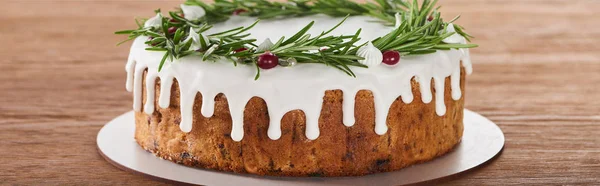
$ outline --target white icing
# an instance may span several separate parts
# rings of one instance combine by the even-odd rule
[[[209,38],[207,37],[203,34],[199,34],[192,28],[191,27],[189,33],[190,31],[189,37],[184,41],[187,42],[191,39],[192,40],[192,44],[189,49],[190,50],[197,50],[202,49],[202,40],[200,39],[202,36],[204,43],[204,45],[207,46],[209,45]]]
[[[266,39],[257,47],[256,52],[259,53],[257,52],[262,52],[270,50],[271,46],[272,48],[274,44],[273,45],[272,41],[268,38]]]
[[[201,6],[187,5],[182,4],[180,7],[184,15],[184,18],[188,20],[196,20],[202,18],[206,13],[204,9]]]
[[[396,29],[400,27],[402,23],[401,20],[402,22],[402,17],[400,13],[396,13],[395,16],[395,27]]]
[[[458,43],[462,43],[465,39],[465,38],[458,34],[455,29],[454,25],[451,23],[447,25],[446,32],[451,33],[449,32],[454,32],[454,34],[444,39],[443,42],[448,43],[454,44]]]
[[[153,17],[145,21],[144,26],[145,28],[154,27],[160,27],[162,24],[162,17],[160,13],[157,13],[156,16]]]
[[[243,140],[243,113],[248,100],[255,96],[264,99],[267,104],[270,118],[268,135],[273,141],[281,137],[280,121],[287,112],[298,109],[302,110],[306,117],[306,137],[314,141],[320,134],[319,121],[325,91],[338,89],[343,91],[343,124],[350,127],[355,124],[354,111],[356,93],[361,90],[370,90],[374,96],[376,120],[375,125],[375,132],[381,135],[386,133],[388,129],[386,124],[389,108],[400,95],[403,102],[408,104],[414,101],[411,82],[412,77],[419,83],[423,103],[435,102],[436,113],[441,116],[446,112],[444,97],[445,78],[450,76],[452,97],[455,101],[461,98],[460,77],[461,59],[467,72],[471,72],[471,63],[468,49],[440,51],[427,55],[403,57],[401,62],[396,66],[378,65],[367,68],[352,68],[357,77],[353,78],[334,68],[327,67],[321,64],[302,64],[289,68],[277,68],[261,71],[260,80],[254,81],[256,70],[254,66],[246,65],[233,66],[230,61],[204,62],[197,56],[190,56],[171,62],[167,62],[160,73],[157,68],[164,53],[145,50],[147,37],[139,37],[134,41],[126,68],[127,74],[127,90],[134,92],[134,110],[142,111],[142,77],[144,70],[148,69],[146,80],[147,99],[143,109],[150,115],[155,109],[154,100],[156,79],[160,78],[161,85],[158,103],[161,108],[169,107],[171,89],[173,79],[177,79],[180,88],[181,130],[189,133],[192,129],[194,98],[199,91],[202,95],[201,113],[205,117],[211,117],[214,112],[214,97],[221,92],[226,96],[232,120],[231,138],[236,141]],[[303,27],[305,23],[315,20],[315,24],[311,32],[317,34],[333,26],[341,19],[322,16],[313,16],[304,18],[295,18],[283,20],[263,21],[249,32],[258,39],[262,40],[272,37],[279,38]],[[370,40],[388,33],[392,28],[369,22],[372,18],[360,17],[351,17],[331,34],[353,34],[359,26],[363,28],[362,40]],[[230,28],[246,25],[253,21],[237,16],[222,24],[218,24],[209,32],[217,32]],[[430,87],[432,80],[436,91],[434,100]]]
[[[381,51],[377,48],[369,41],[365,46],[360,47],[357,51],[357,56],[364,58],[363,60],[358,60],[359,63],[366,65],[370,67],[376,66],[381,64],[383,60],[383,55]]]

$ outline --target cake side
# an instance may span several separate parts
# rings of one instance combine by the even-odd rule
[[[232,121],[226,95],[220,94],[215,99],[214,115],[208,119],[201,114],[202,95],[197,92],[193,107],[193,124],[192,131],[188,133],[182,132],[178,124],[181,122],[179,83],[175,82],[171,87],[169,108],[155,107],[152,114],[148,115],[143,111],[136,112],[136,126],[135,137],[140,146],[162,158],[190,166],[232,172],[279,176],[356,176],[396,170],[418,163],[428,161],[446,153],[459,143],[462,136],[465,81],[465,69],[461,67],[460,80],[460,89],[463,96],[455,101],[450,94],[444,94],[444,101],[447,107],[446,115],[440,116],[436,114],[435,98],[428,104],[416,100],[406,105],[399,96],[391,106],[387,119],[388,132],[382,135],[375,134],[375,110],[372,92],[363,90],[356,95],[354,113],[356,120],[355,125],[348,127],[343,124],[343,114],[342,110],[343,92],[339,90],[325,91],[318,127],[321,133],[318,139],[310,140],[305,136],[306,125],[305,114],[298,110],[289,112],[281,119],[281,137],[277,140],[270,139],[267,134],[269,126],[269,113],[265,101],[255,96],[247,102],[244,112],[244,137],[239,143],[231,139]],[[414,78],[411,82],[414,99],[421,100],[420,84]],[[154,104],[158,104],[160,93],[160,80],[157,78],[155,87]],[[451,92],[451,77],[445,77],[444,92]],[[141,101],[145,104],[147,93],[143,88]],[[432,92],[436,92],[434,86],[430,86]],[[146,82],[142,81],[141,87],[145,87]]]

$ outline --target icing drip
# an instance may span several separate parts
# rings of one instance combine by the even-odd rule
[[[133,90],[133,78],[134,74],[133,72],[135,69],[136,63],[133,59],[133,53],[129,53],[131,54],[129,55],[125,70],[126,70],[127,74],[126,89],[127,91],[132,92]],[[132,49],[133,51],[133,46]]]
[[[146,77],[146,86],[147,98],[144,108],[145,113],[150,115],[151,114],[154,112],[155,104],[154,106],[155,100],[154,102],[155,96],[155,82],[158,76],[156,72],[152,72],[148,71],[148,73]]]
[[[159,96],[159,106],[162,108],[168,108],[170,105],[171,88],[173,83],[173,77],[171,76],[166,76],[161,79],[161,92]]]
[[[134,74],[134,78],[133,82],[134,82],[133,86],[133,90],[134,98],[136,98],[133,102],[133,107],[134,111],[141,111],[141,107],[142,99],[141,101],[142,93],[141,88],[142,77],[143,73],[146,68],[147,67],[142,64],[138,64],[135,68]]]
[[[436,115],[443,116],[446,112],[444,98],[445,78],[450,77],[452,99],[457,100],[461,98],[460,81],[461,60],[468,74],[472,72],[468,49],[440,51],[427,55],[403,57],[402,62],[395,66],[377,65],[367,68],[352,68],[358,78],[351,77],[340,71],[317,64],[304,64],[289,68],[277,68],[261,71],[261,77],[257,82],[253,78],[256,72],[254,66],[239,65],[235,67],[227,61],[211,62],[202,62],[201,57],[187,57],[171,62],[167,62],[160,73],[157,69],[163,54],[159,52],[145,51],[147,37],[140,37],[135,40],[126,66],[127,76],[127,90],[134,93],[134,111],[142,111],[142,85],[144,71],[148,69],[146,84],[147,99],[143,109],[149,115],[155,110],[155,83],[159,78],[161,85],[158,103],[160,108],[166,108],[170,106],[171,89],[175,78],[178,82],[180,93],[181,131],[188,132],[192,131],[193,115],[193,106],[197,92],[202,94],[201,114],[205,117],[211,117],[214,113],[215,96],[221,92],[226,96],[232,121],[231,138],[236,141],[242,141],[244,134],[244,112],[247,102],[253,97],[259,97],[266,101],[270,118],[267,134],[273,141],[281,137],[281,119],[288,112],[294,110],[302,110],[306,118],[306,137],[314,141],[320,135],[319,120],[325,91],[338,89],[343,92],[343,125],[352,127],[355,122],[354,112],[356,94],[361,90],[369,90],[373,93],[375,109],[375,132],[381,136],[387,132],[387,118],[391,104],[399,97],[407,104],[414,102],[411,81],[413,77],[419,84],[423,103],[435,102]],[[286,20],[263,21],[250,31],[259,40],[265,40],[270,37],[279,37],[291,28],[279,29],[282,25],[294,27],[295,23],[316,20],[313,31],[317,34],[339,20],[323,16],[313,16],[306,18],[297,18]],[[360,24],[363,28],[363,38],[368,40],[373,39],[388,32],[391,28],[368,22],[369,18],[361,17],[351,17],[337,31],[331,34],[352,34]],[[229,21],[215,26],[212,31],[218,32],[222,29],[240,26],[252,22],[235,17]],[[432,82],[435,90],[435,96],[431,91]],[[271,32],[274,30],[283,30],[280,32]]]

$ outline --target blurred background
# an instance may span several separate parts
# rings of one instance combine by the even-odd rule
[[[480,47],[471,50],[474,66],[474,74],[468,78],[466,107],[480,113],[494,121],[504,130],[507,142],[503,154],[488,165],[450,179],[444,183],[457,185],[472,184],[598,184],[600,176],[600,52],[599,1],[593,0],[445,0],[440,2],[443,16],[448,20],[459,14],[463,17],[457,22],[466,28]],[[115,46],[124,36],[113,35],[114,31],[135,27],[134,17],[152,17],[155,9],[171,10],[183,1],[157,1],[151,0],[103,1],[66,0],[62,1],[24,0],[1,0],[0,5],[0,143],[0,182],[27,184],[44,182],[59,184],[63,183],[142,184],[156,184],[160,183],[121,171],[104,161],[96,151],[95,138],[98,131],[107,121],[131,109],[131,96],[125,89],[125,65],[129,50],[129,45]]]

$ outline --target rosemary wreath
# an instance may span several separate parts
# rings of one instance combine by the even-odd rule
[[[369,68],[359,61],[367,60],[363,56],[357,55],[361,48],[370,45],[381,51],[397,56],[398,60],[400,56],[428,54],[443,50],[478,47],[476,44],[466,44],[472,37],[465,32],[463,27],[452,23],[460,17],[460,15],[448,22],[443,21],[436,5],[438,0],[425,0],[420,4],[415,0],[375,0],[375,2],[358,3],[350,0],[289,0],[285,2],[272,2],[265,0],[216,0],[211,5],[198,0],[187,0],[178,10],[169,12],[167,17],[162,15],[160,9],[155,11],[158,15],[150,19],[136,19],[138,29],[118,31],[114,34],[127,34],[129,38],[119,44],[132,40],[140,36],[149,36],[146,50],[165,52],[158,69],[161,70],[165,62],[191,55],[202,56],[203,61],[222,59],[227,59],[235,65],[244,64],[256,66],[257,72],[255,79],[260,78],[260,69],[269,69],[279,65],[284,66],[306,63],[317,63],[338,69],[351,76],[356,77],[351,67]],[[290,37],[282,37],[273,44],[269,39],[258,45],[255,39],[248,39],[252,35],[245,33],[263,19],[306,16],[315,14],[323,14],[335,17],[345,17],[340,23],[316,36],[307,33],[313,25],[314,21]],[[332,31],[342,24],[348,16],[359,16],[357,15],[372,16],[383,24],[397,27],[388,34],[366,43],[357,43],[360,39],[361,28],[352,35],[326,36]],[[247,16],[258,17],[257,21],[246,27],[235,28],[218,33],[208,35],[204,33],[211,28],[212,24],[228,20],[232,16]],[[462,42],[451,42],[447,40],[454,36],[461,36]]]

